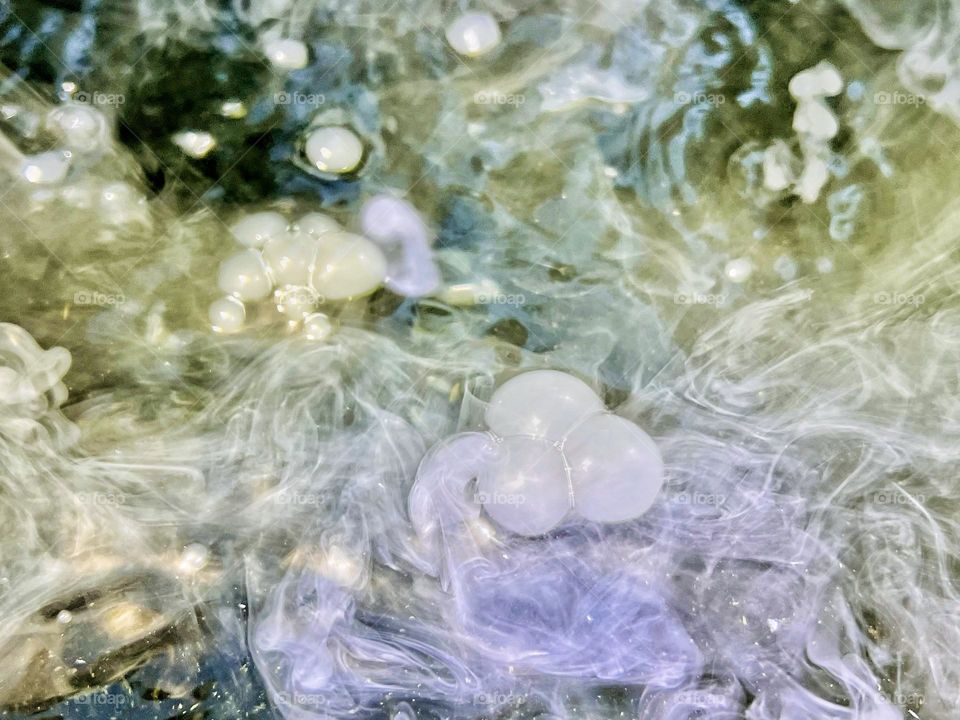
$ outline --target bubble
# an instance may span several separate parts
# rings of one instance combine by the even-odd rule
[[[313,290],[305,286],[288,285],[276,290],[274,294],[274,300],[278,311],[291,320],[298,321],[313,311],[318,299]]]
[[[575,509],[586,519],[597,522],[622,522],[640,516],[651,507],[663,485],[664,467],[660,453],[652,439],[632,422],[612,414],[602,413],[587,419],[570,433],[564,444],[564,454],[570,467]]]
[[[248,111],[244,103],[239,100],[232,99],[223,102],[220,108],[220,114],[230,119],[239,119],[245,117]]]
[[[386,273],[386,260],[379,248],[364,237],[345,232],[325,234],[318,246],[314,267],[311,276],[311,285],[316,292],[328,300],[342,300],[366,295],[381,285]]]
[[[844,85],[842,77],[834,65],[828,61],[821,61],[817,65],[797,73],[791,79],[788,86],[789,93],[797,100],[804,100],[812,98],[832,97],[841,94]]]
[[[523,437],[508,437],[498,444],[495,456],[481,472],[478,482],[478,497],[487,513],[501,526],[515,533],[529,536],[540,535],[554,528],[568,512],[570,505],[568,478],[562,455],[558,449],[547,441]]]
[[[604,409],[602,401],[590,387],[574,376],[554,370],[538,370],[521,374],[505,382],[492,396],[485,417],[488,427],[499,436],[526,435],[547,439],[558,442],[574,427],[585,418]]]
[[[381,194],[370,199],[362,208],[360,222],[363,233],[383,250],[387,258],[387,271],[385,285],[396,293],[406,296],[423,296],[435,290],[440,282],[439,272],[433,260],[429,242],[430,234],[421,216],[409,202],[388,194]]]
[[[265,43],[264,53],[274,67],[285,69],[299,69],[305,67],[308,62],[308,51],[306,45],[298,40],[287,38],[280,38]]]
[[[172,140],[184,153],[190,157],[197,159],[205,157],[217,147],[217,139],[210,132],[190,130],[186,130],[173,135]]]
[[[753,271],[753,263],[747,258],[738,258],[730,261],[725,265],[724,273],[731,282],[738,283],[743,283],[749,278]]]
[[[235,222],[229,229],[239,244],[249,247],[262,247],[269,239],[281,237],[286,233],[288,223],[284,217],[278,213],[269,211],[250,214]]]
[[[312,165],[322,172],[344,174],[354,171],[361,163],[364,151],[363,144],[353,131],[345,127],[322,127],[312,131],[308,136],[305,145],[305,154]]]
[[[243,303],[234,297],[229,297],[216,300],[210,305],[208,313],[210,323],[214,331],[227,334],[239,331],[243,326],[245,319],[245,309]]]
[[[276,283],[283,285],[306,285],[309,278],[309,268],[317,253],[317,244],[315,238],[305,235],[293,235],[285,233],[268,239],[263,250],[263,257],[270,269]]]
[[[273,286],[266,266],[259,252],[252,250],[246,250],[235,254],[221,263],[218,282],[220,288],[226,293],[244,301],[253,301],[265,299],[272,292]]]
[[[476,57],[486,54],[499,45],[501,38],[499,26],[495,18],[487,12],[473,11],[464,13],[451,22],[446,28],[445,35],[448,42],[458,54],[468,57]]]
[[[36,184],[56,184],[63,181],[69,171],[71,159],[71,153],[60,151],[50,151],[26,157],[23,162],[20,173],[28,182]]]
[[[338,222],[326,214],[314,212],[305,214],[297,221],[296,226],[299,231],[316,236],[331,232],[343,231]]]
[[[184,548],[180,558],[179,569],[185,573],[194,573],[200,570],[207,565],[209,558],[209,551],[207,547],[199,543],[192,543]]]
[[[303,323],[303,332],[306,338],[313,340],[324,340],[332,335],[334,328],[332,323],[329,317],[322,313],[313,313],[304,318]]]
[[[55,109],[50,116],[50,121],[60,129],[68,145],[79,147],[89,147],[96,144],[100,137],[103,126],[102,116],[95,110],[91,108],[77,105],[69,105]]]

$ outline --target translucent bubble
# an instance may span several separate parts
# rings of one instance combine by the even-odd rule
[[[446,29],[445,34],[447,41],[458,54],[468,57],[478,57],[491,51],[501,42],[501,35],[499,26],[495,18],[487,12],[473,11],[464,13],[451,22]]]
[[[314,313],[304,318],[303,323],[303,332],[306,337],[311,340],[323,340],[332,335],[334,328],[332,323],[329,317],[322,313]]]
[[[210,304],[208,314],[210,323],[214,331],[224,333],[234,333],[241,329],[245,320],[245,309],[243,303],[234,297],[228,297],[219,299]]]
[[[753,264],[749,258],[738,258],[728,262],[725,267],[724,272],[729,280],[736,283],[743,283],[749,278],[753,271]]]
[[[319,299],[314,291],[310,287],[299,285],[287,285],[274,291],[274,301],[278,311],[291,320],[298,321],[313,311]]]
[[[362,142],[348,127],[322,127],[313,131],[308,135],[305,146],[305,154],[312,165],[322,172],[341,174],[349,173],[357,169],[362,160],[364,150]]]
[[[264,46],[264,53],[274,67],[285,69],[299,69],[305,67],[308,62],[308,51],[306,45],[298,40],[287,38],[280,38],[267,42]]]
[[[421,296],[431,293],[439,285],[440,277],[432,256],[429,231],[416,209],[407,201],[388,194],[381,194],[370,199],[362,208],[360,221],[362,232],[385,252],[388,265],[385,283],[388,288],[404,296]]]
[[[297,221],[296,226],[299,231],[314,235],[321,235],[325,233],[343,231],[338,222],[324,213],[306,213]]]
[[[632,422],[608,413],[601,413],[586,420],[571,432],[564,445],[564,454],[570,467],[575,509],[586,519],[597,522],[620,522],[638,517],[651,507],[663,485],[664,467],[661,455],[653,440]]]
[[[270,238],[266,243],[263,250],[263,257],[270,269],[277,284],[286,285],[306,285],[308,281],[309,268],[314,259],[317,252],[317,244],[315,238],[307,235],[293,235],[285,233],[278,236]]]
[[[209,558],[209,550],[205,545],[198,543],[193,543],[184,548],[179,561],[179,571],[190,574],[197,572],[207,565]]]
[[[186,130],[172,135],[172,141],[176,145],[188,156],[199,159],[205,157],[217,147],[217,139],[207,131]]]
[[[546,441],[522,437],[509,437],[499,443],[494,457],[482,471],[478,480],[478,500],[493,520],[506,529],[527,536],[540,535],[554,528],[568,512],[570,505],[569,485],[563,458],[558,448]]]
[[[492,396],[485,415],[487,426],[499,436],[526,435],[543,438],[558,442],[583,419],[603,409],[603,403],[590,387],[574,376],[554,370],[536,370],[519,375],[505,382]]]
[[[56,109],[49,116],[51,122],[57,126],[63,134],[65,140],[69,145],[84,148],[92,148],[100,138],[104,126],[104,122],[101,114],[93,108],[76,105],[68,105]]]
[[[381,285],[386,273],[386,260],[379,248],[364,237],[345,232],[325,234],[319,244],[311,280],[312,288],[327,300],[339,300],[362,296],[371,292]]]
[[[237,242],[248,247],[262,247],[269,239],[281,237],[286,233],[288,223],[284,217],[278,213],[266,211],[251,214],[244,217],[232,225],[230,229]]]
[[[219,287],[226,293],[245,301],[253,301],[265,299],[271,292],[273,287],[267,268],[259,252],[252,250],[240,251],[221,263],[219,275]]]
[[[788,85],[788,89],[791,95],[798,100],[822,97],[832,97],[841,93],[844,85],[842,77],[834,65],[827,61],[822,61],[815,66],[799,72],[792,77]]]
[[[29,182],[36,184],[56,184],[64,180],[70,167],[71,157],[70,152],[56,151],[49,151],[25,158],[21,167],[21,175]]]

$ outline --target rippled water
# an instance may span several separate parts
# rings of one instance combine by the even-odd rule
[[[137,3],[63,0],[0,3],[0,717],[22,718],[549,718],[949,720],[960,710],[958,465],[960,314],[955,197],[960,117],[956,2],[666,0],[402,2],[295,0]],[[574,480],[577,453],[611,469],[627,455],[607,431],[581,442],[539,437],[561,470],[517,466],[487,409],[508,378],[546,367],[584,380],[602,417],[618,416],[649,435],[665,470],[653,507],[634,516],[625,490],[546,492],[552,472]],[[325,234],[306,232],[308,212],[328,215],[340,250],[299,267],[306,279],[272,296],[280,272],[249,249],[247,271],[225,278],[222,263],[240,250],[236,222],[259,212],[275,212],[312,254]],[[500,34],[485,53],[458,52],[454,21],[466,10],[488,12]],[[538,386],[510,412],[553,418],[559,389]],[[310,134],[327,126],[356,137],[320,166]],[[516,494],[488,472],[491,455],[521,481]],[[510,531],[560,510],[538,535]],[[386,195],[389,219],[370,220],[371,200]],[[210,305],[236,293],[213,322]],[[598,521],[622,505],[626,522]],[[282,38],[293,55],[270,58]]]

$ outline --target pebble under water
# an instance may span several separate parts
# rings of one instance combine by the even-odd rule
[[[4,0],[0,6],[0,718],[28,719],[249,720],[953,720],[960,715],[960,215],[960,0],[599,0],[196,0]]]

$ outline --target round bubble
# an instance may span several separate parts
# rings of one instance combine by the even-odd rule
[[[663,460],[655,443],[644,431],[628,420],[608,413],[601,413],[587,419],[569,434],[564,445],[564,454],[569,465],[576,511],[588,520],[599,522],[622,522],[640,516],[652,506],[663,484],[664,478]]]
[[[242,329],[245,319],[245,309],[243,303],[234,297],[216,299],[209,307],[209,320],[214,331],[228,334],[236,332]]]
[[[484,417],[490,430],[501,436],[526,435],[543,438],[558,442],[573,428],[585,418],[604,409],[603,403],[594,391],[584,382],[569,374],[552,370],[538,370],[521,374],[507,381],[493,394]]]
[[[312,340],[324,340],[331,336],[334,330],[333,324],[329,317],[322,313],[313,313],[305,317],[303,321],[303,332],[306,338]]]
[[[491,518],[504,528],[520,535],[532,536],[544,534],[558,525],[570,508],[569,483],[562,455],[556,447],[546,441],[522,437],[509,437],[498,443],[494,456],[479,476],[477,498]]]
[[[458,54],[468,57],[477,57],[489,52],[499,45],[501,38],[501,33],[497,21],[490,13],[479,11],[472,11],[464,13],[451,22],[445,32],[446,39]]]
[[[364,149],[362,142],[350,129],[343,127],[321,127],[311,132],[306,139],[305,152],[308,159],[319,171],[331,173],[342,174],[353,172],[362,162]]]
[[[329,216],[322,213],[313,212],[303,215],[296,223],[297,229],[310,235],[316,236],[332,232],[343,231],[338,222]]]
[[[282,237],[286,232],[288,222],[283,216],[275,212],[258,212],[244,217],[232,225],[230,229],[234,237],[240,244],[250,247],[261,247],[269,240],[276,237]]]
[[[381,285],[386,273],[386,259],[378,247],[364,237],[345,232],[324,234],[319,244],[311,278],[313,287],[318,294],[328,300],[341,300],[366,295]]]
[[[305,67],[309,60],[308,50],[305,44],[298,40],[290,38],[279,38],[266,43],[264,47],[264,53],[275,67],[282,69],[299,69]]]
[[[246,250],[235,254],[221,263],[219,275],[219,287],[226,293],[245,301],[255,301],[265,299],[271,292],[273,287],[268,270],[261,257],[260,253],[254,250]]]
[[[309,277],[309,268],[314,259],[317,249],[316,239],[308,235],[293,235],[285,233],[267,241],[263,251],[263,257],[270,269],[276,282],[282,285],[306,285]]]

